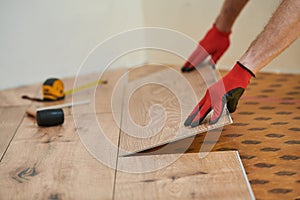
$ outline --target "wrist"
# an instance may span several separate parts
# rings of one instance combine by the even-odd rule
[[[252,77],[256,77],[254,73],[249,69],[241,63],[238,61],[237,60],[237,65],[249,73]]]
[[[229,36],[231,33],[231,29],[229,28],[225,28],[221,26],[220,26],[216,23],[214,23],[212,29],[213,30],[218,34],[226,37],[230,37]]]
[[[238,85],[242,86],[242,88],[246,88],[249,83],[251,78],[252,78],[254,74],[243,65],[239,62],[237,62],[229,73],[223,78],[225,78],[231,81],[229,82],[235,83]]]

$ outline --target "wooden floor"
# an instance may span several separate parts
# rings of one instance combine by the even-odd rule
[[[193,191],[195,185],[200,184],[198,177],[209,178],[207,174],[191,174],[196,171],[202,170],[201,166],[205,166],[203,159],[199,169],[197,153],[204,144],[217,142],[212,151],[227,151],[209,154],[205,159],[221,156],[223,158],[230,156],[234,158],[231,150],[238,150],[256,199],[295,199],[300,198],[300,143],[299,139],[300,101],[300,75],[284,75],[261,73],[251,83],[241,101],[237,111],[232,115],[234,123],[223,128],[219,141],[204,140],[205,133],[199,134],[195,137],[179,140],[162,148],[158,147],[144,153],[153,155],[118,158],[118,149],[106,152],[111,159],[109,164],[121,167],[127,160],[145,157],[156,160],[165,160],[174,156],[179,153],[187,153],[167,169],[166,174],[161,172],[139,175],[133,175],[114,170],[102,164],[90,155],[83,146],[77,134],[75,129],[83,129],[89,133],[97,128],[88,121],[95,116],[83,107],[79,112],[86,117],[82,122],[82,127],[75,127],[71,109],[65,109],[66,120],[63,126],[48,128],[38,128],[34,120],[24,115],[24,108],[49,105],[45,103],[34,103],[20,98],[24,93],[33,96],[40,95],[40,84],[18,88],[0,91],[0,154],[1,158],[0,167],[0,196],[9,199],[112,199],[141,198],[144,193],[135,192],[135,187],[148,192],[157,198],[166,199],[154,191],[161,191],[164,184],[170,193],[167,197],[179,198],[184,196],[191,199],[200,199],[201,189]],[[121,134],[117,124],[106,125],[112,121],[114,114],[110,108],[112,88],[120,77],[125,74],[127,70],[118,70],[112,73],[103,74],[109,83],[96,89],[102,91],[96,94],[95,99],[96,105],[95,109],[96,117],[100,123],[111,143],[128,150],[137,150],[141,147],[131,149],[125,134]],[[158,67],[131,70],[128,77],[129,83],[145,77],[162,69]],[[145,93],[132,98],[129,107],[146,101],[149,97]],[[225,159],[216,166],[222,169],[236,169],[240,166],[236,163],[235,167],[229,167]],[[242,167],[233,173],[241,178],[232,180],[232,184],[243,180],[242,175]],[[181,191],[178,185],[189,182],[194,187],[186,186],[188,191]],[[145,124],[149,118],[137,114],[141,124]],[[72,88],[73,79],[65,79],[66,88]],[[80,94],[84,97],[90,96],[89,91],[84,91]],[[136,101],[138,96],[146,98],[141,102]],[[108,93],[104,98],[99,94]],[[171,101],[171,105],[176,107],[176,103]],[[244,187],[244,191],[249,192],[249,188]],[[197,158],[189,164],[183,165]],[[67,97],[66,102],[72,99]],[[168,93],[163,90],[159,92]],[[186,76],[195,76],[190,74]]]

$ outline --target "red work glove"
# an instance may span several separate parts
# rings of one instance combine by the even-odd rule
[[[225,33],[218,30],[215,24],[214,24],[212,28],[208,31],[204,38],[200,41],[198,46],[181,69],[183,73],[184,72],[188,72],[194,70],[197,65],[204,61],[207,56],[210,55],[212,56],[212,63],[216,63],[223,54],[228,48],[230,44],[229,36],[231,32]]]
[[[214,84],[207,90],[205,95],[202,99],[190,114],[183,125],[188,126],[194,127],[199,125],[205,118],[211,110],[213,110],[213,114],[211,119],[210,124],[213,124],[217,122],[221,116],[226,103],[228,109],[231,113],[235,111],[239,100],[245,89],[249,83],[251,78],[255,76],[251,71],[241,64],[242,63],[237,62],[231,71],[224,77],[220,80]]]

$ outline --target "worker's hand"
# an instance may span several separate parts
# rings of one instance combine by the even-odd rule
[[[221,116],[226,103],[228,109],[231,113],[235,111],[239,100],[245,89],[249,83],[251,78],[255,76],[251,71],[241,64],[242,63],[237,62],[237,63],[229,73],[224,77],[220,80],[214,84],[207,90],[205,95],[190,114],[183,125],[188,126],[194,127],[199,125],[205,118],[212,109],[213,113],[209,124],[213,124],[217,122]]]
[[[228,48],[230,44],[229,36],[231,32],[225,33],[218,30],[215,24],[214,24],[212,28],[208,31],[204,38],[200,41],[198,47],[194,51],[186,62],[181,69],[183,73],[184,72],[188,72],[194,70],[197,65],[201,63],[206,59],[209,54],[212,58],[212,62],[214,65]]]

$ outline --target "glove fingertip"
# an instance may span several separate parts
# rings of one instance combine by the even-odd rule
[[[191,128],[193,128],[199,126],[201,122],[201,120],[198,120],[192,123],[191,124]]]
[[[192,119],[191,118],[187,118],[184,123],[184,126],[188,126],[191,125],[192,121]]]
[[[218,117],[218,118],[210,121],[209,124],[210,125],[216,124],[218,121],[220,117]]]
[[[211,118],[210,122],[208,123],[211,125],[217,123],[220,118],[221,118],[222,112],[218,112],[220,113],[215,114],[215,112]],[[222,106],[222,111],[224,108],[224,106]]]
[[[184,74],[184,72],[189,72],[194,70],[196,68],[192,67],[187,67],[183,66],[181,69],[181,70]]]

